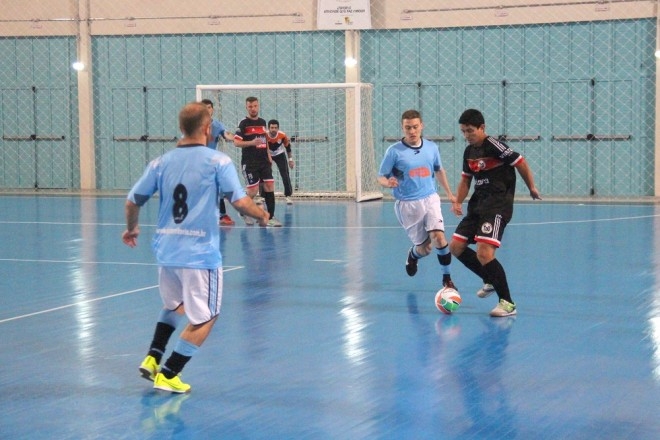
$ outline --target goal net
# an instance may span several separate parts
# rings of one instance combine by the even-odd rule
[[[209,99],[214,103],[215,117],[223,123],[228,131],[233,132],[246,114],[245,99],[251,96],[258,97],[260,104],[260,116],[267,122],[272,119],[279,120],[280,128],[291,140],[295,166],[290,171],[294,197],[327,198],[353,198],[358,202],[384,197],[378,184],[372,122],[373,87],[369,84],[357,83],[327,84],[214,85],[196,85],[196,100]],[[229,154],[239,167],[241,150],[228,143],[222,146],[222,139],[218,148]],[[283,194],[283,186],[276,165],[273,169],[276,185],[276,193]]]

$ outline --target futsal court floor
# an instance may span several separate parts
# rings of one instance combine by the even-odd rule
[[[403,267],[409,242],[394,218],[392,201],[297,201],[290,207],[278,200],[277,215],[284,224],[283,228],[223,227],[221,245],[224,258],[224,295],[221,315],[210,337],[188,364],[181,377],[192,386],[191,394],[179,395],[157,392],[137,372],[147,350],[161,305],[157,288],[157,270],[150,246],[158,203],[153,199],[142,209],[140,243],[134,250],[122,244],[124,197],[0,196],[0,415],[0,439],[605,439],[660,439],[660,208],[651,204],[518,203],[497,256],[506,269],[519,314],[511,318],[489,318],[497,298],[476,298],[481,282],[454,259],[452,275],[464,300],[459,312],[447,317],[436,310],[433,297],[440,286],[441,272],[435,256],[421,260],[417,276],[408,278]],[[447,204],[442,204],[450,236],[458,222]]]

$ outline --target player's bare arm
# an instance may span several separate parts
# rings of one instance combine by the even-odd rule
[[[132,202],[127,200],[125,204],[125,214],[127,227],[122,236],[122,241],[127,245],[131,247],[137,246],[137,239],[140,232],[138,223],[140,207]]]
[[[396,177],[392,176],[388,178],[389,177],[383,176],[378,176],[377,180],[380,185],[387,188],[393,188],[398,187],[398,180]]]
[[[471,182],[471,177],[463,176],[458,184],[456,192],[456,198],[452,205],[451,211],[455,213],[457,217],[463,215],[462,208],[462,203],[468,195]]]
[[[540,194],[538,190],[535,186],[533,174],[526,160],[523,160],[515,166],[519,174],[525,183],[529,190],[531,196],[533,200],[542,200]]]
[[[255,218],[258,222],[260,226],[267,226],[269,219],[269,213],[254,203],[253,198],[246,196],[233,202],[232,201],[232,206],[238,211],[242,214]]]
[[[444,169],[441,169],[435,173],[436,178],[438,182],[442,187],[444,189],[448,199],[452,204],[456,201],[456,198],[452,192]]]

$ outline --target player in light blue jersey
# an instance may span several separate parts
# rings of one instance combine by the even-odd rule
[[[128,194],[125,209],[127,227],[122,236],[123,243],[135,248],[140,231],[138,222],[140,209],[155,193],[159,192],[159,210],[157,228],[153,236],[152,245],[159,267],[159,288],[164,307],[161,311],[149,351],[139,368],[143,377],[154,382],[154,388],[182,394],[190,390],[190,385],[182,382],[179,373],[208,336],[220,312],[222,296],[222,257],[220,252],[217,203],[219,195],[223,194],[239,212],[257,219],[262,227],[267,225],[269,215],[255,204],[246,194],[239,180],[235,166],[226,154],[210,149],[206,145],[211,135],[211,117],[203,103],[189,103],[179,113],[179,123],[183,136],[175,148],[149,163],[144,173]],[[184,312],[189,321],[165,364],[160,365],[167,344]]]
[[[383,187],[391,188],[395,199],[395,214],[399,222],[406,232],[413,245],[409,250],[406,265],[406,271],[409,276],[414,276],[417,271],[418,260],[430,254],[434,248],[443,272],[442,282],[445,287],[456,288],[450,276],[451,255],[444,232],[445,228],[436,181],[443,187],[448,198],[452,203],[456,200],[450,188],[445,171],[442,166],[438,145],[422,137],[423,123],[420,112],[416,110],[407,110],[401,116],[404,138],[388,148],[380,165],[378,181]]]
[[[224,125],[220,120],[212,119],[211,132],[211,137],[207,143],[207,147],[214,149],[217,149],[218,143],[221,138],[229,142],[233,142],[234,134],[227,131]],[[233,226],[235,222],[227,213],[224,197],[220,197],[218,204],[219,204],[220,219],[219,224],[222,226]],[[214,109],[214,105],[212,100],[208,99],[202,99],[202,103],[205,105],[211,116],[213,119]]]

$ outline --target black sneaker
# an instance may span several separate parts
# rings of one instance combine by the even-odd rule
[[[411,248],[408,254],[405,268],[408,275],[412,277],[413,276],[417,273],[417,267],[418,259],[413,257],[412,252],[413,248]]]

